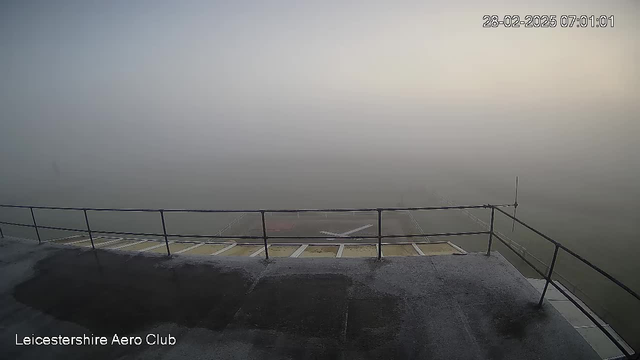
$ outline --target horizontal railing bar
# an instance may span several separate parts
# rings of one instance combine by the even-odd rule
[[[247,236],[237,235],[239,236],[231,235],[227,236],[219,235],[209,235],[187,234],[169,234],[168,232],[167,236],[169,237],[190,238],[188,237],[199,238],[204,238],[227,239],[263,239],[263,237],[261,236]]]
[[[134,208],[99,208],[77,207],[32,206],[28,205],[18,205],[0,204],[0,207],[11,208],[27,208],[51,210],[101,211],[144,212],[156,212],[160,211],[169,212],[188,212],[223,213],[283,213],[308,212],[372,212],[380,210],[383,211],[403,211],[436,210],[459,209],[465,209],[499,207],[510,207],[514,204],[499,204],[444,206],[410,207],[392,207],[370,208],[340,208],[318,209],[236,209],[225,210],[205,209],[166,209]]]
[[[546,235],[528,225],[520,220],[500,209],[496,208],[499,211],[504,214],[508,217],[529,229],[544,238],[551,242],[568,253],[584,263],[622,288],[637,299],[640,300],[640,295],[618,280],[611,275],[606,272],[565,246],[552,239]]]
[[[64,231],[83,232],[85,232],[86,234],[87,230],[85,229],[77,229],[71,228],[55,227],[42,225],[38,225],[38,228],[43,229],[47,229]]]
[[[30,224],[26,224],[18,223],[8,222],[0,221],[0,224],[12,225],[16,226],[27,227],[31,227],[31,228],[35,227],[34,225]]]
[[[508,248],[511,250],[519,257],[524,261],[541,276],[541,277],[546,279],[546,275],[543,273],[538,269],[528,260],[525,257],[512,247],[503,239],[497,234],[494,232],[493,236],[495,237],[501,242]]]
[[[168,232],[167,236],[170,237],[187,238],[191,237],[196,238],[213,238],[236,239],[263,239],[259,236],[228,236],[208,235],[186,234],[169,234]],[[93,233],[106,234],[127,235],[150,236],[155,236],[164,237],[164,233],[148,233],[130,232],[112,231],[92,230]]]
[[[104,234],[123,235],[127,235],[148,236],[156,236],[163,237],[164,235],[165,234],[153,233],[133,232],[110,231],[94,230],[92,229],[92,233]]]
[[[603,332],[604,332],[607,337],[619,348],[626,357],[630,357],[631,355],[615,338],[614,336],[607,331],[605,327],[600,324],[592,315],[566,292],[551,279],[549,279],[551,284],[559,291],[569,300],[583,313]]]
[[[396,235],[382,235],[381,238],[401,238],[405,237],[409,238],[416,237],[426,237],[449,236],[453,236],[476,235],[485,235],[491,233],[488,231],[478,231],[476,232],[463,232],[441,233],[434,233],[418,234]]]
[[[441,233],[411,234],[396,234],[382,235],[381,238],[402,238],[425,237],[450,236],[481,235],[490,233],[487,231],[480,231],[478,232],[463,232]],[[338,237],[334,236],[267,236],[271,239],[327,239],[331,238],[342,239],[376,239],[379,237],[374,235],[368,236],[342,236]],[[243,236],[221,235],[178,234],[166,234],[170,237],[189,238],[216,238],[239,239],[262,239],[262,236]],[[118,231],[92,230],[92,233],[126,235],[153,236],[164,236],[164,234],[154,233],[128,232]],[[38,225],[39,228],[55,230],[81,232],[86,232],[86,229],[82,229],[66,228]],[[33,225],[0,221],[1,224],[29,227],[34,227]]]
[[[540,236],[553,243],[554,244],[562,247],[562,245],[548,236],[533,228],[532,227],[513,216],[502,210],[498,208],[496,208],[496,209],[508,217],[522,225],[534,232]]]

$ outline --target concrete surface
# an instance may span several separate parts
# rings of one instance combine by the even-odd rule
[[[394,257],[381,260],[365,259],[281,258],[269,261],[245,257],[177,256],[170,259],[159,255],[73,248],[7,238],[0,240],[0,354],[8,359],[239,359],[330,358],[353,359],[375,358],[458,359],[599,359],[598,355],[560,314],[548,303],[541,309],[534,308],[538,293],[517,270],[497,253],[492,255]],[[176,337],[175,346],[15,346],[15,336],[95,335],[100,336],[145,336],[150,333]]]

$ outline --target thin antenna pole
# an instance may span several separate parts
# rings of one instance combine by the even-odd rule
[[[513,215],[514,219],[516,217],[518,204],[518,190],[519,178],[520,177],[516,176],[515,185],[515,193],[514,208]],[[515,219],[512,222],[512,233],[515,229]]]

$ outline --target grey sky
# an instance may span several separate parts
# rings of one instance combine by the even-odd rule
[[[339,159],[379,154],[387,164],[411,157],[458,164],[485,160],[478,154],[508,162],[560,166],[567,163],[622,161],[625,166],[639,166],[637,161],[628,157],[637,147],[640,62],[637,19],[640,14],[637,1],[572,1],[564,2],[494,1],[425,2],[331,1],[313,2],[145,1],[4,1],[0,13],[0,135],[1,165],[28,174],[49,168],[52,160],[67,163],[63,168],[103,168],[139,161],[151,166],[196,159],[207,161],[276,156],[286,158],[327,157]],[[615,29],[482,29],[482,14],[614,14],[616,21]]]

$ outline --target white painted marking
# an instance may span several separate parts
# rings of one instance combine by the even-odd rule
[[[266,249],[263,247],[262,246],[259,250],[251,254],[250,257],[254,257],[258,255],[264,251]],[[267,248],[270,248],[271,246],[271,244],[269,244],[268,243]]]
[[[206,243],[200,243],[195,245],[184,249],[174,253],[175,254],[180,254],[188,251],[199,247],[205,244]]]
[[[337,236],[339,235],[334,233],[324,231],[320,231],[320,233],[322,233],[326,235]],[[330,241],[335,240],[335,238],[328,238],[325,240]]]
[[[447,244],[448,244],[460,252],[461,255],[466,255],[467,253],[466,251],[454,244],[448,241],[447,240]]]
[[[345,246],[344,244],[340,244],[340,246],[336,255],[336,258],[341,258],[344,250],[344,246]]]
[[[289,257],[294,258],[298,258],[304,251],[308,246],[308,244],[303,244]]]
[[[123,239],[119,238],[117,239],[116,239],[99,244],[96,245],[96,247],[101,247],[106,246],[108,245],[119,241]]]
[[[90,242],[90,239],[83,239],[81,240],[75,241],[63,244],[64,245],[74,245],[81,242],[88,241]]]
[[[370,224],[342,233],[336,233],[325,231],[320,231],[320,233],[327,235],[338,237],[346,237],[353,233],[366,229],[373,226],[372,224]],[[329,239],[326,240],[336,240],[333,238]]]
[[[421,249],[415,244],[417,243],[411,243],[416,252],[421,256],[425,256],[425,255]]]
[[[64,240],[71,239],[79,237],[83,237],[86,235],[73,235],[69,236],[58,238],[53,239],[44,241],[45,242],[54,242]],[[95,237],[94,239],[96,239]]]
[[[130,244],[126,244],[116,247],[112,248],[112,250],[117,250],[128,246],[132,246],[137,244],[146,242],[148,240],[142,240]]]
[[[148,248],[145,248],[140,250],[136,250],[134,251],[142,252],[152,250],[156,248],[158,248],[162,246],[166,246],[166,243],[160,243],[162,244],[155,245]],[[168,243],[169,245],[173,243],[175,241],[169,241]]]
[[[221,254],[221,253],[226,251],[236,246],[237,244],[238,243],[234,243],[222,249],[211,254],[213,256]]]
[[[372,224],[368,224],[350,231],[346,232],[341,235],[346,236],[347,236],[351,234],[365,229],[373,226]]]

